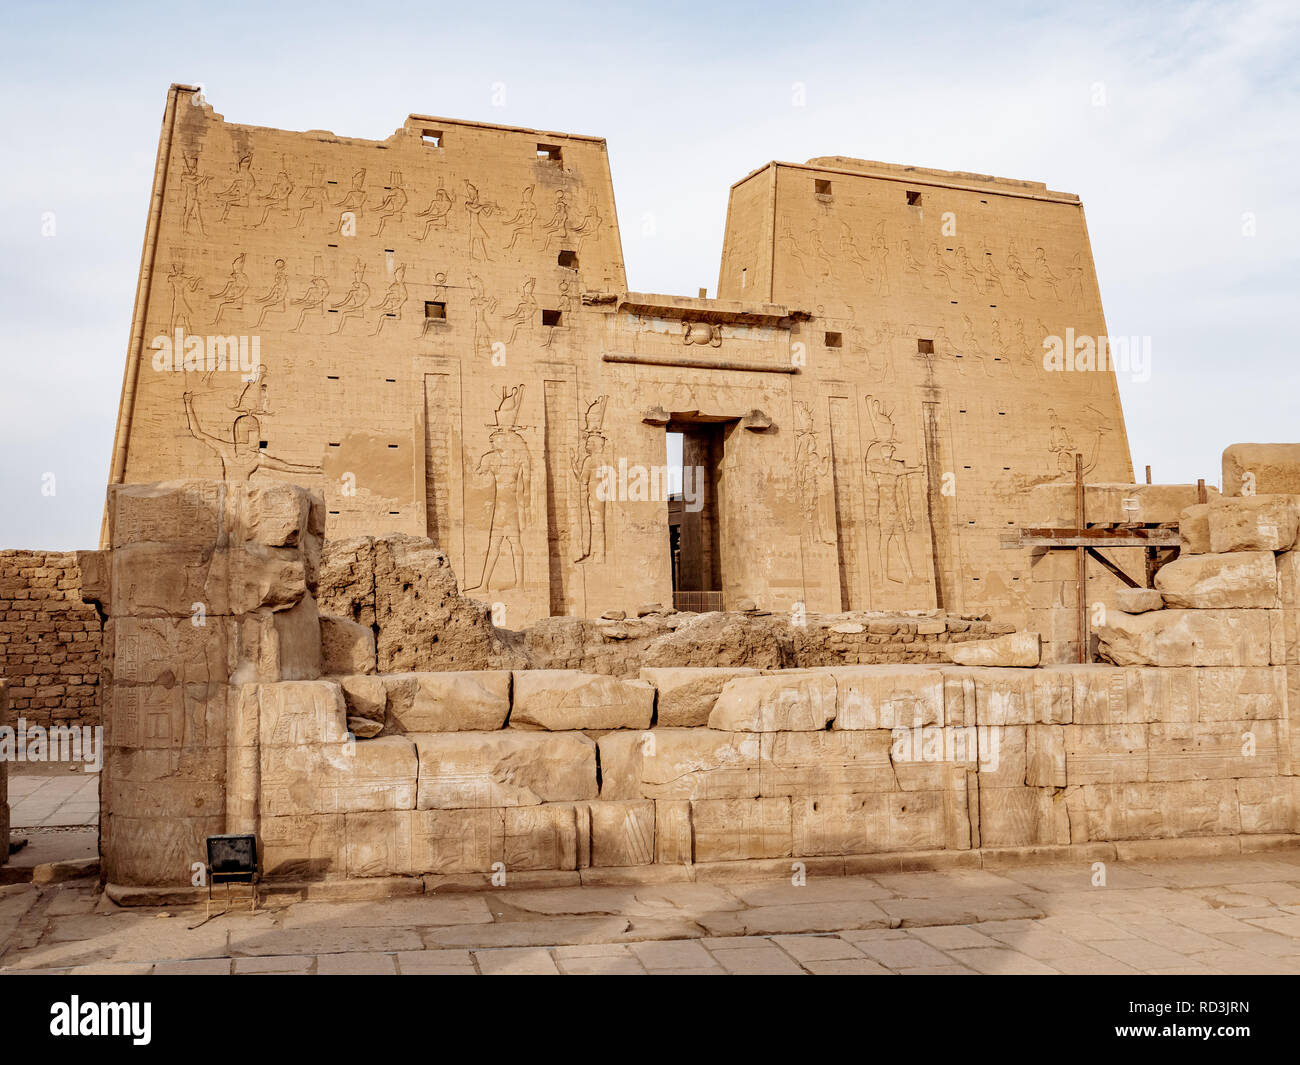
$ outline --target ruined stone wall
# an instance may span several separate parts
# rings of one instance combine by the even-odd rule
[[[1300,669],[1295,563],[1300,497],[1221,499],[1183,510],[1184,557],[1162,569],[1156,588],[1121,597],[1097,635],[1108,664],[1039,666],[1038,637],[1022,633],[952,645],[955,664],[893,664],[771,668],[663,663],[622,676],[572,669],[376,670],[378,662],[364,596],[354,618],[317,618],[320,501],[299,489],[178,482],[113,490],[113,548],[97,568],[113,646],[104,806],[105,862],[114,897],[130,901],[132,886],[184,893],[207,833],[256,832],[265,875],[274,883],[364,881],[357,891],[407,892],[501,883],[627,882],[735,876],[847,873],[903,864],[979,865],[1040,855],[1102,858],[1150,853],[1157,840],[1177,840],[1184,852],[1266,849],[1296,842],[1295,739],[1289,720]],[[206,627],[194,628],[192,602],[209,603]],[[403,647],[423,638],[416,626],[402,630]]]
[[[23,718],[28,725],[46,726],[62,723],[97,725],[100,719],[100,692],[101,620],[94,608],[81,600],[82,575],[76,552],[5,551],[0,553],[0,674],[10,679],[13,718]]]
[[[8,801],[8,760],[0,757],[0,865],[4,865],[8,860],[9,852],[9,835],[11,820],[10,807]],[[8,709],[9,687],[6,679],[0,678],[0,729],[9,724]]]

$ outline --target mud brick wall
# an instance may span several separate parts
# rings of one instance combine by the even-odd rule
[[[93,725],[100,721],[100,668],[102,628],[97,610],[81,600],[82,574],[74,552],[0,551],[0,674],[9,679],[12,719],[23,718],[29,726],[66,722]]]

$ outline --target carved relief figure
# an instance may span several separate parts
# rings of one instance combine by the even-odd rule
[[[290,198],[294,189],[294,185],[287,171],[283,156],[281,166],[267,195],[260,198],[263,205],[263,213],[253,228],[259,228],[266,223],[272,211],[277,210],[282,214],[287,215],[290,209],[289,204]]]
[[[422,241],[426,239],[431,229],[445,229],[448,215],[455,203],[454,199],[445,189],[440,178],[438,188],[428,207],[417,215],[417,219],[423,220],[424,224],[423,230],[418,234],[413,234],[415,239]]]
[[[885,233],[884,221],[880,221],[876,226],[873,235],[872,250],[876,258],[877,264],[876,278],[877,276],[876,295],[881,296],[890,294],[890,289],[888,277],[888,262],[889,248]]]
[[[1003,280],[992,253],[986,251],[984,257],[984,270],[988,280],[986,288],[988,293],[992,294],[995,285],[1002,296],[1007,296],[1006,289]]]
[[[514,215],[503,224],[511,231],[510,241],[506,246],[506,250],[512,250],[519,238],[526,235],[531,243],[533,235],[533,226],[539,211],[533,200],[534,186],[529,185],[523,191],[519,208]]]
[[[317,218],[323,217],[323,210],[327,200],[327,190],[322,168],[313,163],[311,183],[299,189],[296,205],[297,214],[291,228],[297,229],[302,225],[309,212],[314,212]]]
[[[1037,247],[1035,255],[1035,265],[1038,279],[1047,284],[1055,298],[1060,299],[1060,295],[1058,287],[1059,278],[1053,273],[1047,260],[1046,253],[1044,247]]]
[[[226,285],[219,291],[211,295],[209,299],[218,300],[216,314],[211,324],[215,326],[219,323],[227,308],[242,310],[243,298],[249,287],[248,275],[244,272],[245,256],[242,252],[235,259]]]
[[[364,207],[367,195],[363,186],[367,170],[362,168],[355,171],[352,176],[350,188],[346,191],[341,199],[335,202],[334,206],[346,211],[358,212]]]
[[[300,331],[308,312],[315,310],[318,318],[325,315],[325,305],[330,289],[328,282],[324,276],[323,262],[321,256],[313,256],[313,276],[302,296],[291,301],[293,305],[301,308],[297,322],[290,331],[295,332]]]
[[[603,433],[603,422],[608,396],[602,395],[587,406],[582,431],[582,455],[575,451],[571,452],[571,469],[577,484],[578,535],[574,562],[588,561],[603,562],[606,556],[606,501],[601,496],[602,468],[608,465],[605,453],[606,439]]]
[[[240,412],[233,421],[229,440],[204,431],[195,414],[193,406],[194,393],[186,391],[183,396],[189,432],[214,452],[222,462],[222,479],[230,481],[247,481],[261,468],[291,473],[319,474],[322,469],[318,466],[290,463],[265,453],[259,448],[260,422],[256,414]]]
[[[847,222],[840,222],[839,249],[839,258],[853,264],[858,269],[864,284],[869,284],[872,279],[868,270],[866,257],[857,247],[853,232]]]
[[[922,470],[920,466],[907,466],[903,460],[895,457],[897,445],[892,439],[875,440],[868,448],[865,459],[869,523],[875,527],[877,539],[877,570],[893,583],[911,582],[916,576],[910,555],[908,536],[915,528],[910,479]]]
[[[332,310],[339,311],[339,321],[334,333],[341,334],[348,319],[362,316],[370,296],[370,286],[364,282],[365,265],[358,258],[354,264],[353,282],[348,291],[340,302],[333,305]]]
[[[373,235],[377,237],[382,234],[386,224],[390,219],[398,222],[402,220],[404,208],[409,200],[403,184],[400,172],[391,172],[390,177],[390,185],[387,194],[376,209],[379,216],[378,226]]]
[[[476,355],[485,357],[490,353],[491,343],[491,331],[488,315],[495,310],[498,301],[495,296],[487,296],[482,280],[475,275],[470,275],[470,304],[474,314],[474,343]]]
[[[943,254],[939,249],[937,243],[931,243],[928,251],[934,277],[950,292],[955,292],[955,287],[952,282],[949,268]]]
[[[564,188],[556,191],[556,204],[552,215],[543,228],[547,235],[544,241],[542,250],[545,251],[550,248],[552,241],[556,242],[561,250],[569,243],[570,234],[569,207]]]
[[[469,215],[470,235],[469,251],[471,260],[490,260],[487,250],[488,235],[483,219],[491,216],[493,212],[499,209],[495,203],[481,200],[476,186],[466,180],[466,198],[463,206]]]
[[[530,277],[523,282],[519,301],[513,311],[502,319],[502,326],[510,322],[512,328],[506,343],[513,343],[521,329],[527,327],[530,331],[539,313],[539,306],[533,295],[536,283],[536,278]]]
[[[405,265],[396,268],[393,282],[388,286],[384,298],[375,309],[378,315],[372,335],[378,335],[385,323],[390,318],[400,320],[402,310],[408,298],[408,291],[404,281],[406,268]]]
[[[818,435],[814,428],[812,413],[805,403],[795,402],[796,437],[795,475],[801,510],[808,537],[814,543],[835,545],[837,534],[832,456],[819,454]]]
[[[531,496],[531,458],[528,447],[520,434],[522,427],[517,424],[525,386],[521,384],[508,391],[503,387],[495,418],[496,424],[489,436],[490,450],[480,458],[475,470],[477,476],[492,480],[492,491],[488,524],[488,544],[479,581],[465,589],[489,588],[503,549],[508,548],[511,558],[511,580],[501,588],[512,588],[523,585],[525,579],[522,531],[528,524]]]
[[[198,173],[198,156],[183,155],[183,170],[180,180],[182,191],[182,232],[189,236],[191,223],[195,223],[201,236],[206,236],[202,218],[202,207],[199,193],[211,179]]]
[[[1050,422],[1048,451],[1055,456],[1058,476],[1073,478],[1075,470],[1075,454],[1078,450],[1075,445],[1071,433],[1058,417],[1054,409],[1048,409]],[[1102,437],[1108,430],[1100,420],[1094,431],[1094,437],[1091,456],[1084,454],[1083,473],[1086,478],[1098,462]],[[1092,413],[1100,419],[1102,414],[1090,405],[1083,409]]]
[[[572,231],[578,238],[576,250],[580,252],[585,242],[597,234],[603,220],[599,210],[597,200],[594,195],[589,194],[586,211],[582,220]]]
[[[183,262],[178,260],[173,262],[167,279],[171,294],[169,317],[169,332],[174,333],[178,328],[188,333],[191,329],[191,317],[193,310],[190,305],[187,293],[195,291],[200,282],[199,276],[185,274]]]
[[[269,313],[283,313],[287,311],[288,288],[288,278],[284,259],[276,259],[274,266],[275,273],[270,290],[264,295],[255,300],[262,307],[255,326],[260,328]]]
[[[233,208],[247,209],[257,182],[252,171],[252,157],[250,153],[242,158],[238,162],[234,179],[225,189],[215,194],[215,198],[222,208],[218,221],[225,222]]]
[[[1030,275],[1023,265],[1015,248],[1014,241],[1010,241],[1008,249],[1007,258],[1007,266],[1010,273],[1023,288],[1026,295],[1033,299],[1033,292],[1029,285]]]

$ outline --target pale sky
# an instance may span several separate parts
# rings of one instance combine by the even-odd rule
[[[96,547],[159,128],[169,83],[200,83],[214,108],[232,122],[382,139],[414,112],[604,136],[608,142],[630,289],[681,294],[715,290],[729,184],[766,162],[838,155],[1036,180],[1083,197],[1110,334],[1152,337],[1151,377],[1119,382],[1136,472],[1150,462],[1157,481],[1219,480],[1221,449],[1235,441],[1300,441],[1298,346],[1289,331],[1300,279],[1300,5],[1291,0],[1233,3],[1087,3],[1049,15],[1018,4],[656,3],[633,8],[609,4],[427,4],[227,3],[6,3],[0,30],[0,182],[0,354],[4,369],[0,429],[0,549]]]

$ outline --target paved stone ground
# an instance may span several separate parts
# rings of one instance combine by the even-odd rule
[[[120,909],[87,883],[0,886],[0,972],[140,973],[615,974],[670,973],[749,974],[1116,974],[1300,974],[1300,851],[1210,859],[1110,863],[1106,886],[1093,887],[1091,865],[1040,865],[1001,871],[929,872],[811,880],[803,888],[781,881],[636,887],[588,887],[430,895],[370,902],[278,901],[259,914],[231,913],[202,924],[203,909]]]
[[[42,827],[95,827],[98,823],[98,802],[99,774],[86,772],[80,767],[72,768],[65,764],[53,765],[13,763],[8,783],[9,799],[11,807],[11,829],[16,830]]]

